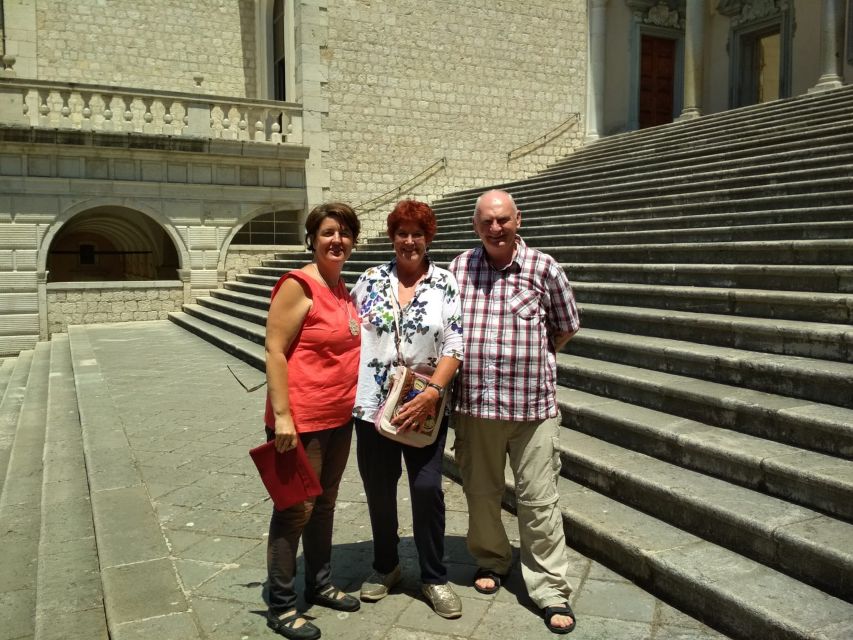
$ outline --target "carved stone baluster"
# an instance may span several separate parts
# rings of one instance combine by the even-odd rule
[[[49,103],[50,97],[50,91],[46,90],[36,89],[39,105],[38,112],[39,110],[38,125],[39,127],[50,128],[50,107]]]
[[[152,111],[152,107],[154,99],[151,97],[140,98],[144,108],[143,119],[141,126],[136,130],[148,134],[152,134],[156,133],[156,125],[153,124],[154,118]]]
[[[70,116],[71,112],[70,102],[71,96],[71,91],[67,90],[60,90],[58,93],[61,105],[59,111],[60,118],[59,119],[59,128],[68,129],[73,128],[73,124]]]
[[[230,113],[232,108],[227,105],[223,105],[222,109],[223,113],[221,124],[222,126],[221,137],[226,140],[233,140],[237,138],[237,132],[231,127],[232,123],[230,117]]]
[[[283,141],[283,137],[281,133],[282,129],[281,123],[285,121],[285,115],[283,111],[279,111],[277,110],[272,122],[271,129],[270,142],[273,143],[279,144]]]
[[[300,111],[294,114],[289,114],[287,128],[286,142],[293,144],[301,144],[303,139],[302,115]]]
[[[163,135],[180,135],[180,128],[174,125],[173,124],[175,118],[174,113],[175,102],[173,101],[167,109],[164,102],[164,108],[165,112],[163,118]]]
[[[122,126],[122,130],[128,132],[134,131],[133,114],[131,107],[134,99],[130,96],[122,96],[121,98],[124,107],[123,118],[124,122]]]
[[[80,126],[81,130],[86,131],[90,131],[94,128],[92,118],[91,99],[92,101],[93,92],[81,91],[80,96],[82,103],[82,120]]]
[[[106,94],[103,96],[104,106],[104,113],[103,111],[104,122],[103,127],[105,131],[112,131],[116,130],[116,124],[113,118],[114,114],[112,108],[112,103],[116,96],[110,94]]]
[[[266,133],[266,121],[269,113],[268,109],[263,109],[258,113],[258,117],[255,124],[254,142],[266,142],[267,138]]]
[[[246,108],[245,112],[241,114],[241,117],[238,126],[240,130],[238,137],[239,140],[249,140],[248,125],[248,116],[249,118],[248,108]]]

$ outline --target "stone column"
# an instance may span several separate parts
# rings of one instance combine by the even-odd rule
[[[48,340],[50,336],[49,331],[49,317],[48,319],[49,310],[47,298],[47,282],[49,274],[48,270],[36,271],[37,283],[37,298],[39,322],[39,340]]]
[[[809,93],[833,89],[842,86],[842,66],[843,62],[842,49],[844,38],[844,13],[843,0],[822,0],[821,38],[820,47],[821,75],[816,85],[810,89]]]
[[[678,120],[688,120],[702,116],[701,110],[703,95],[704,32],[705,28],[706,0],[687,0],[686,5],[685,30],[684,75],[683,109]]]
[[[586,142],[597,140],[600,136],[599,128],[603,126],[603,112],[605,81],[606,39],[606,10],[607,0],[589,0],[589,36],[588,59],[586,121]]]

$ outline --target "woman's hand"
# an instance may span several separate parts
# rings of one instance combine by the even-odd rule
[[[291,416],[289,414],[282,416],[276,417],[275,426],[275,448],[279,453],[283,453],[296,447],[298,435]]]
[[[434,416],[439,399],[439,392],[430,386],[426,389],[419,393],[402,407],[400,411],[390,422],[397,427],[397,432],[402,433],[408,431],[420,431],[428,418]]]

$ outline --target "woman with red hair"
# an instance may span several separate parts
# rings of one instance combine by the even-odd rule
[[[442,484],[442,455],[448,427],[446,416],[435,415],[462,361],[461,301],[455,276],[431,262],[427,249],[437,230],[434,211],[425,203],[414,200],[400,200],[387,219],[387,231],[395,249],[391,262],[366,270],[353,289],[352,296],[361,319],[362,338],[358,385],[354,410],[358,463],[366,494],[374,541],[374,571],[361,586],[361,599],[368,602],[380,601],[401,578],[398,550],[397,487],[405,460],[411,495],[414,540],[418,553],[423,594],[437,613],[444,618],[458,618],[462,612],[461,602],[448,583],[444,556],[445,508]],[[435,417],[440,426],[435,442],[420,449],[382,436],[374,425],[374,418],[390,392],[392,371],[397,364],[415,368],[423,364],[434,370],[427,387],[407,402],[393,420],[398,433],[421,430],[428,418]]]

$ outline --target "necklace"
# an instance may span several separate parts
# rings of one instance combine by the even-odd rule
[[[321,273],[318,266],[314,264],[317,273],[332,295],[335,299],[338,306],[340,307],[343,300],[343,307],[346,313],[348,322],[347,323],[350,334],[354,336],[359,336],[360,328],[358,322],[352,316],[349,306],[346,301],[347,293],[345,287],[343,293],[341,292],[342,282],[339,277],[335,288],[331,287]]]

